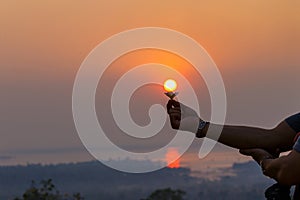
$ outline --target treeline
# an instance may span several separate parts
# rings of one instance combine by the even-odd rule
[[[189,169],[185,168],[173,169],[165,168],[158,171],[145,174],[133,174],[123,173],[109,168],[96,161],[73,164],[45,165],[47,166],[39,165],[18,166],[8,167],[0,167],[0,199],[11,199],[22,194],[32,180],[43,180],[52,179],[59,190],[69,193],[79,192],[84,196],[86,200],[106,199],[117,200],[121,199],[126,200],[141,199],[157,189],[162,188],[167,188],[180,189],[186,192],[186,199],[220,199],[220,195],[224,199],[243,199],[248,200],[256,199],[254,200],[264,199],[263,196],[264,189],[271,184],[270,180],[263,177],[255,163],[238,164],[227,170],[233,170],[236,176],[226,176],[216,181],[211,181],[200,178],[192,177]]]

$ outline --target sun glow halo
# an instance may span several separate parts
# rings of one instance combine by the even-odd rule
[[[169,148],[166,154],[165,160],[166,158],[167,166],[170,168],[179,168],[180,166],[180,158],[179,158],[174,161],[175,158],[180,157],[180,155],[177,149],[175,148]]]
[[[176,90],[177,88],[177,84],[175,80],[171,79],[167,79],[164,83],[164,89],[168,92],[172,92]]]

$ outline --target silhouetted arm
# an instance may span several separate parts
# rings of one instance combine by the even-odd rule
[[[278,148],[283,151],[291,150],[293,145],[293,140],[296,134],[290,127],[286,122],[281,122],[279,125],[272,129],[265,129],[253,127],[241,126],[235,126],[225,125],[220,136],[218,140],[221,143],[231,147],[241,149],[260,148],[268,150],[274,150]],[[210,129],[214,130],[220,125],[210,124]],[[215,139],[214,136],[206,135],[211,139]],[[205,132],[206,132],[208,127],[206,127]]]
[[[296,134],[290,127],[286,122],[281,122],[279,125],[272,129],[265,129],[254,127],[224,125],[223,129],[219,138],[213,134],[219,132],[217,131],[221,129],[220,125],[212,124],[207,124],[204,129],[199,131],[197,128],[201,119],[199,117],[195,111],[187,106],[178,102],[174,100],[170,100],[167,105],[167,108],[170,119],[171,125],[174,129],[178,129],[187,131],[191,132],[195,134],[199,137],[204,137],[206,136],[221,143],[234,148],[241,149],[258,148],[262,148],[272,152],[278,148],[283,151],[291,150],[293,145],[293,140]],[[209,126],[211,131],[212,129],[212,134],[206,134]]]

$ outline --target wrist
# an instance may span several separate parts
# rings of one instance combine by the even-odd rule
[[[207,122],[201,119],[199,119],[199,123],[198,128],[196,133],[196,137],[198,138],[202,138],[205,137],[209,126],[209,122]]]

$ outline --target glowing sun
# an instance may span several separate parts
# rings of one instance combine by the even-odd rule
[[[176,90],[177,89],[177,85],[176,81],[172,79],[169,79],[165,81],[164,84],[164,89],[168,92],[172,92]]]

